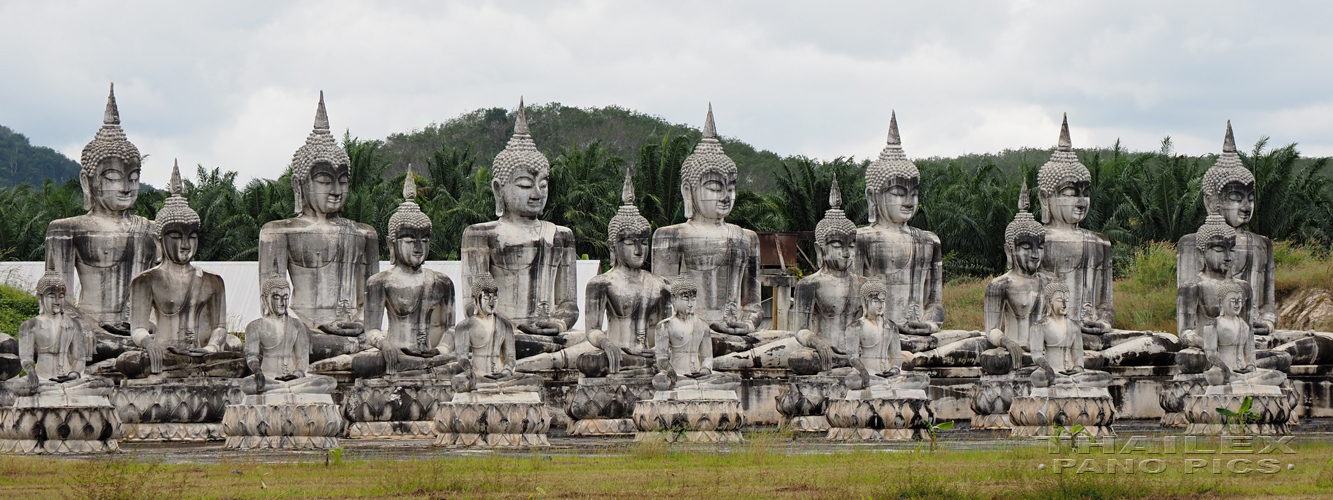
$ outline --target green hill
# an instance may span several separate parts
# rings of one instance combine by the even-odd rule
[[[0,126],[0,187],[9,187],[24,183],[40,186],[45,179],[52,179],[59,182],[76,176],[79,171],[79,165],[62,154],[48,147],[32,146],[27,137],[4,126]]]

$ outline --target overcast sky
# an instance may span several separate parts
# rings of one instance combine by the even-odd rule
[[[522,94],[531,103],[559,102],[579,107],[618,105],[698,127],[711,100],[719,132],[780,154],[871,157],[882,147],[890,110],[896,108],[908,156],[924,157],[1055,145],[1061,112],[1068,112],[1075,147],[1122,143],[1132,150],[1154,150],[1165,135],[1172,136],[1180,153],[1218,152],[1227,118],[1244,149],[1264,134],[1283,144],[1297,142],[1306,156],[1333,156],[1333,6],[1323,3],[1153,2],[903,2],[660,2],[217,2],[0,2],[0,123],[75,158],[100,125],[108,83],[114,82],[126,134],[147,155],[143,179],[163,185],[172,161],[240,171],[242,179],[278,176],[310,130],[318,91],[325,90],[332,128],[368,139],[415,129],[482,107],[514,107]]]

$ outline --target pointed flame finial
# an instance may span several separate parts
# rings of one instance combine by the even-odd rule
[[[314,124],[314,128],[318,130],[324,130],[326,131],[330,129],[329,121],[327,115],[323,92],[321,90],[316,114]]]
[[[702,137],[706,139],[710,138],[717,139],[717,134],[714,121],[712,107],[711,108],[711,101],[708,106],[708,110],[704,126],[702,133]]]
[[[1029,190],[1026,178],[1024,178],[1019,195],[1018,206],[1020,212],[1028,212],[1030,208],[1030,199]]]
[[[635,196],[632,178],[632,169],[626,166],[624,173],[624,182],[622,186],[622,205],[633,205],[635,201]]]
[[[829,197],[829,201],[831,209],[836,210],[841,208],[842,199],[840,189],[835,175],[831,184]]]
[[[114,94],[114,83],[111,83],[109,95],[104,114],[104,124],[119,125],[120,121],[117,105]]]
[[[529,126],[526,118],[524,101],[522,96],[521,96],[514,129],[514,134],[530,134]]]
[[[896,120],[896,110],[891,112],[891,118],[887,140],[887,144],[891,146],[896,145],[901,145],[901,141],[898,126]]]
[[[413,201],[417,192],[417,188],[415,182],[415,178],[411,164],[409,162],[406,174],[402,193],[405,201]]]
[[[178,159],[175,159],[173,163],[173,168],[169,183],[169,192],[174,196],[181,196],[183,192],[183,184],[179,169]]]
[[[1227,123],[1227,127],[1224,141],[1223,152],[1236,152],[1236,149],[1234,137],[1232,129],[1231,123],[1228,119]]]
[[[1067,114],[1065,112],[1062,123],[1060,135],[1059,137],[1058,148],[1063,151],[1069,151],[1072,147],[1068,125]]]

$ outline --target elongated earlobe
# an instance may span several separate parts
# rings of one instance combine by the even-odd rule
[[[497,218],[503,216],[505,212],[504,200],[501,191],[502,186],[500,184],[498,180],[493,180],[491,185],[495,204],[495,214]]]
[[[877,212],[876,205],[872,196],[871,190],[867,188],[865,192],[865,196],[867,203],[867,208],[868,222],[873,225],[877,220]]]
[[[684,211],[687,220],[692,220],[694,208],[693,205],[694,202],[692,193],[688,186],[682,184],[681,189]]]

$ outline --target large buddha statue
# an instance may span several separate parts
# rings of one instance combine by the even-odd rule
[[[66,286],[60,274],[49,269],[38,282],[36,288],[40,314],[21,323],[19,330],[19,363],[27,376],[7,381],[3,387],[19,397],[47,394],[66,396],[91,395],[106,395],[112,388],[110,380],[86,374],[86,360],[91,343],[89,334],[79,321],[65,312]]]
[[[187,370],[172,374],[178,376],[192,375],[190,367],[206,362],[224,358],[236,361],[217,363],[231,366],[233,375],[240,375],[245,366],[238,357],[244,344],[226,329],[227,314],[224,283],[221,276],[195,268],[191,263],[197,251],[201,220],[182,195],[183,187],[178,165],[174,166],[169,188],[171,195],[157,213],[156,227],[165,259],[161,264],[136,276],[131,283],[131,339],[145,350],[124,353],[117,359],[116,368],[125,375],[134,378],[161,373],[165,370]],[[221,374],[228,374],[224,368]]]
[[[264,315],[246,325],[245,346],[246,361],[254,376],[241,382],[241,390],[247,394],[282,393],[307,394],[330,394],[336,387],[336,380],[329,376],[310,373],[310,329],[287,313],[290,296],[290,287],[284,279],[272,276],[261,284],[261,307]]]
[[[122,129],[113,87],[106,106],[103,125],[93,140],[83,149],[79,179],[83,190],[83,205],[88,214],[53,221],[48,225],[46,239],[46,266],[60,275],[66,283],[73,283],[77,276],[81,289],[77,308],[68,297],[64,307],[65,313],[86,323],[97,334],[99,358],[113,357],[133,345],[129,342],[130,326],[130,284],[132,279],[158,262],[157,233],[151,221],[131,213],[138,195],[141,159],[138,149],[128,141]]]
[[[269,222],[259,231],[259,278],[261,282],[273,276],[289,278],[292,285],[290,311],[312,329],[312,361],[355,352],[364,348],[362,314],[366,280],[378,271],[378,235],[373,227],[341,217],[341,212],[349,196],[350,159],[331,134],[323,97],[321,92],[313,130],[293,156],[291,175],[297,217]]]
[[[1249,303],[1253,309],[1248,315],[1253,333],[1258,336],[1268,336],[1276,326],[1278,318],[1275,297],[1275,273],[1273,248],[1269,238],[1243,229],[1253,215],[1255,199],[1255,179],[1253,174],[1244,167],[1237,151],[1231,126],[1228,120],[1222,153],[1213,166],[1208,169],[1203,178],[1201,188],[1205,208],[1208,215],[1218,215],[1236,231],[1234,255],[1228,266],[1228,275],[1245,282],[1250,291]],[[1196,277],[1205,264],[1198,247],[1198,234],[1188,234],[1181,238],[1177,247],[1178,286],[1183,286]]]
[[[688,275],[697,281],[699,293],[696,315],[716,332],[732,335],[747,335],[758,329],[762,317],[759,275],[759,243],[755,232],[724,222],[734,207],[736,195],[737,166],[725,153],[718,138],[710,105],[700,142],[682,164],[681,189],[687,222],[658,229],[654,235],[652,249],[653,271],[660,276]]]
[[[556,352],[565,345],[565,338],[555,337],[570,328],[578,319],[575,261],[576,257],[574,236],[570,229],[540,219],[548,199],[549,164],[545,156],[538,151],[530,135],[523,104],[520,100],[513,136],[493,162],[491,186],[495,200],[496,221],[470,225],[462,235],[463,289],[470,289],[476,276],[491,274],[501,290],[495,312],[511,320],[521,333],[516,333],[521,356],[542,352]]]

